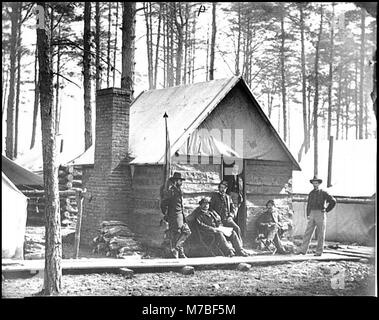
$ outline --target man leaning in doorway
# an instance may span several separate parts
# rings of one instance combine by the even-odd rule
[[[234,222],[234,218],[235,218],[237,209],[233,203],[232,199],[226,192],[228,185],[228,181],[221,181],[218,187],[218,192],[214,192],[211,197],[210,210],[214,210],[221,217],[223,226],[228,227],[232,227],[238,236],[240,240],[242,240],[240,227]]]
[[[322,180],[315,177],[309,181],[312,183],[314,189],[309,193],[306,212],[308,220],[306,230],[303,238],[303,242],[297,254],[306,254],[309,247],[310,242],[314,232],[315,228],[317,228],[317,246],[315,256],[321,256],[323,252],[324,246],[325,237],[326,229],[326,214],[332,210],[335,206],[336,202],[335,198],[330,195],[325,191],[319,188],[319,187],[322,182]]]

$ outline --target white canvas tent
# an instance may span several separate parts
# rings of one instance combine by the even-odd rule
[[[2,171],[2,258],[23,259],[23,249],[27,215],[27,199],[8,178]]]

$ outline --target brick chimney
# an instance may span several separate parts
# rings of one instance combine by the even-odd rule
[[[128,164],[129,125],[129,121],[131,98],[130,91],[119,88],[107,88],[97,91],[96,100],[96,120],[95,133],[96,131],[94,165],[86,187],[92,199],[85,199],[84,203],[82,223],[81,242],[84,245],[88,245],[93,238],[97,235],[100,224],[103,220],[118,220],[126,222],[131,192],[131,187],[130,168]]]

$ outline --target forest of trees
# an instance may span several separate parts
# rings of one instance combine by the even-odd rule
[[[292,130],[294,135],[303,134],[299,157],[313,145],[316,153],[319,139],[366,139],[376,137],[375,121],[370,94],[373,83],[373,54],[376,47],[376,21],[366,10],[351,3],[346,9],[338,3],[296,2],[220,3],[172,2],[2,2],[2,122],[5,126],[5,155],[13,160],[20,154],[21,128],[25,127],[24,112],[31,115],[31,132],[24,132],[22,139],[28,139],[28,148],[33,149],[36,145],[38,114],[41,114],[41,124],[46,200],[46,214],[47,272],[45,276],[45,288],[48,294],[60,291],[60,256],[59,201],[57,177],[56,138],[62,126],[61,115],[66,106],[62,96],[69,96],[73,86],[80,89],[82,105],[84,150],[93,144],[93,109],[95,90],[114,86],[129,89],[133,95],[137,85],[145,84],[144,90],[183,85],[238,75],[243,77],[284,141],[290,144]],[[291,121],[298,111],[301,121]],[[137,56],[135,52],[145,52],[145,57]],[[317,173],[317,156],[314,167]]]
[[[315,136],[324,139],[332,135],[337,139],[365,139],[376,136],[376,129],[369,126],[372,113],[370,94],[372,86],[372,59],[376,36],[376,21],[364,9],[354,6],[344,11],[338,3],[281,2],[251,3],[210,3],[205,5],[194,2],[145,2],[135,3],[101,2],[97,3],[61,2],[48,4],[49,30],[51,34],[51,64],[53,69],[54,105],[57,114],[55,130],[59,133],[62,108],[61,95],[73,85],[83,89],[85,128],[84,132],[85,150],[92,144],[92,118],[91,105],[94,99],[94,90],[111,86],[133,88],[136,83],[144,82],[147,89],[167,87],[237,75],[242,75],[278,131],[288,144],[291,140],[291,118],[297,110],[293,107],[299,104],[302,115],[302,130],[304,138],[300,153],[308,151]],[[33,10],[34,3],[24,2],[10,3],[4,2],[2,6],[3,29],[2,108],[2,117],[6,122],[5,150],[8,157],[15,158],[19,152],[19,127],[23,120],[19,105],[25,102],[27,94],[29,104],[33,104],[32,129],[30,133],[30,148],[35,147],[37,116],[39,111],[38,68],[37,50],[35,45],[24,44],[23,31],[32,29],[36,19]],[[145,64],[129,63],[131,78],[127,79],[123,74],[127,60],[134,59],[136,47],[136,26],[142,36],[139,46],[144,42]],[[221,74],[221,65],[227,65],[230,72]],[[200,15],[207,15],[208,23],[200,22]],[[125,28],[132,30],[132,35],[121,31]]]

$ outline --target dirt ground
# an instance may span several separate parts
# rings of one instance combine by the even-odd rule
[[[249,271],[238,271],[235,266],[231,266],[217,269],[208,267],[196,268],[194,275],[183,275],[177,270],[161,272],[137,272],[130,278],[114,273],[63,274],[61,296],[226,296],[359,296],[365,296],[374,295],[375,272],[374,267],[368,260],[363,259],[357,262],[348,261],[328,262],[307,261],[265,266],[253,266]],[[23,278],[5,278],[2,282],[2,298],[18,298],[35,296],[42,288],[43,280],[40,276],[24,275]],[[44,227],[27,227],[28,248],[43,241]],[[63,255],[69,259],[73,254],[72,241],[65,240],[63,244]],[[97,257],[89,250],[82,249],[80,257]],[[336,272],[340,280],[336,286]]]
[[[127,278],[122,275],[109,273],[71,274],[63,275],[61,296],[181,296],[185,295],[192,296],[288,296],[368,296],[374,294],[374,267],[367,262],[315,262],[307,261],[280,265],[262,266],[256,266],[247,271],[239,271],[235,269],[195,269],[194,275],[184,275],[176,271],[153,273],[135,273],[132,278]],[[5,279],[2,283],[2,298],[20,298],[35,295],[42,288],[43,279],[36,276],[29,278]],[[332,282],[333,274],[336,269],[345,272],[343,286],[333,287]]]

